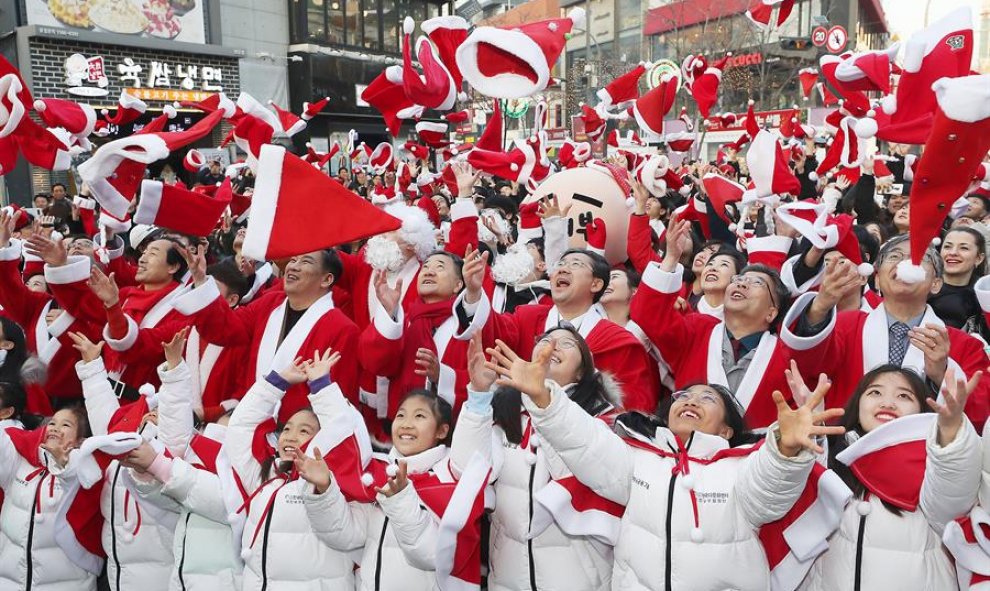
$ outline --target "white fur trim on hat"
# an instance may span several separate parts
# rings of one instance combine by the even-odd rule
[[[906,43],[902,61],[902,67],[905,72],[913,73],[919,72],[926,57],[937,48],[942,39],[951,33],[968,29],[972,29],[973,24],[972,8],[968,6],[962,6],[948,14],[925,29],[913,35]]]
[[[463,17],[451,15],[452,16],[445,16],[435,17],[422,22],[420,25],[422,32],[427,35],[431,35],[435,30],[444,29],[466,30],[471,26]]]
[[[526,97],[545,89],[550,79],[550,68],[541,47],[529,36],[518,30],[508,30],[491,27],[477,27],[456,51],[456,62],[465,80],[478,91],[487,96],[506,99]],[[502,72],[489,77],[482,73],[478,63],[478,47],[482,44],[490,44],[510,54],[524,62],[531,68],[536,77],[536,82],[531,81],[528,77],[509,72]]]
[[[955,121],[967,123],[974,123],[990,117],[990,75],[984,74],[951,79],[947,78],[942,78],[936,81],[932,87],[936,94],[938,105],[948,118]]]
[[[427,121],[421,121],[416,124],[415,128],[418,133],[424,132],[445,133],[447,132],[448,128],[447,124]]]
[[[163,183],[151,180],[143,180],[141,184],[140,195],[140,201],[132,220],[136,224],[145,224],[150,225],[154,223],[160,207],[161,203],[163,188]]]
[[[281,189],[282,173],[285,148],[267,143],[261,147],[257,165],[255,187],[251,202],[252,212],[242,248],[243,255],[259,261],[266,260],[279,194]]]

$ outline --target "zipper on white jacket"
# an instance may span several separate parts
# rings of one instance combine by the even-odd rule
[[[189,523],[192,513],[187,512],[181,548],[181,553],[177,571],[181,590],[186,591],[183,569],[184,569],[184,562],[186,554],[186,548],[188,537],[188,531]]]
[[[121,571],[121,567],[117,552],[116,527],[116,515],[115,496],[117,480],[122,466],[118,461],[111,484],[110,516],[111,554],[116,567],[115,584],[116,591],[120,591]]]
[[[26,556],[26,565],[25,590],[28,591],[32,588],[33,582],[33,560],[32,553],[33,539],[35,524],[35,504],[33,501],[30,508],[30,513],[29,526],[25,548]],[[44,471],[39,481],[34,494],[33,499],[40,499],[36,502],[40,503],[41,487],[44,481]]]
[[[862,569],[863,549],[865,533],[866,519],[866,515],[861,515],[858,529],[855,561],[854,578],[854,591],[861,591],[862,575]]]
[[[382,564],[383,548],[389,521],[387,515],[384,520],[381,532],[379,539],[376,557],[376,563],[374,585],[375,591],[380,591],[381,587]]]
[[[267,552],[270,528],[276,504],[277,499],[273,500],[270,508],[267,512],[263,534],[261,564],[262,584],[261,591],[266,591],[268,583],[267,570]],[[278,488],[274,494],[277,495],[282,488]]]
[[[527,536],[527,543],[529,570],[531,591],[538,591],[536,578],[535,565],[535,558],[533,552],[533,540],[531,536]],[[529,525],[528,529],[532,530],[532,521],[534,512],[533,488],[535,477],[535,462],[530,468],[528,495],[529,497]]]

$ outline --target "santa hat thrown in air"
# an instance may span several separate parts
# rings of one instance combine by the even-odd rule
[[[504,123],[500,103],[502,102],[496,99],[493,103],[493,112],[479,139],[475,142],[474,147],[480,149],[499,152],[503,151],[503,133]]]
[[[927,249],[937,235],[954,202],[969,192],[984,157],[990,149],[990,74],[957,78],[943,78],[934,84],[938,106],[930,135],[915,173],[911,193],[910,239],[912,267],[903,260],[898,266],[898,277],[909,282],[921,281],[926,276],[920,265]]]
[[[273,101],[269,101],[269,105],[274,109],[279,121],[281,130],[287,137],[291,137],[306,128],[307,124],[305,120],[290,111],[282,108]]]
[[[584,124],[585,132],[588,138],[592,143],[597,142],[604,132],[606,128],[606,123],[596,111],[587,105],[581,105],[582,113],[579,117]]]
[[[728,54],[707,67],[703,73],[697,77],[691,86],[690,91],[703,117],[707,118],[712,107],[717,102],[718,96],[718,89],[721,81],[722,75],[729,58],[733,54],[729,53]]]
[[[201,101],[180,101],[177,107],[191,108],[196,109],[205,113],[210,113],[217,110],[224,111],[224,118],[228,119],[235,116],[237,107],[234,102],[227,97],[224,93],[220,92],[211,95]]]
[[[107,108],[100,111],[107,122],[118,126],[125,125],[134,121],[147,111],[147,104],[141,100],[125,91],[122,91],[118,101],[118,106],[113,116],[109,116]]]
[[[801,184],[788,165],[788,160],[775,136],[767,130],[760,130],[753,139],[746,156],[748,166],[754,186],[755,196],[759,198],[783,194],[799,195],[801,191]]]
[[[746,13],[747,18],[761,30],[780,28],[786,21],[792,12],[795,0],[750,0],[750,5]],[[776,18],[774,18],[774,12],[776,9]]]
[[[799,201],[778,206],[777,212],[781,220],[792,227],[814,246],[822,250],[836,250],[856,266],[859,274],[866,277],[871,276],[874,270],[873,265],[863,262],[859,241],[852,229],[854,222],[853,218],[846,214],[829,216],[827,204],[808,201]]]
[[[874,174],[876,181],[878,184],[894,182],[895,178],[893,173],[889,168],[887,164],[888,159],[890,158],[877,155],[873,157]]]
[[[427,158],[429,155],[429,148],[411,141],[408,141],[404,144],[403,148],[411,154],[415,159],[420,160]]]
[[[665,140],[671,151],[678,152],[686,152],[690,151],[697,137],[695,133],[687,132],[676,132],[678,133],[667,134]]]
[[[381,73],[362,91],[361,98],[377,110],[382,115],[389,133],[395,138],[398,134],[403,120],[419,117],[424,111],[422,106],[414,104],[406,95],[403,85],[403,79],[402,68],[398,66],[390,66]]]
[[[187,153],[183,159],[183,166],[188,172],[197,173],[206,163],[206,158],[199,150],[191,149]]]
[[[72,135],[84,138],[92,133],[95,127],[97,117],[95,111],[91,106],[64,99],[36,99],[33,105],[34,109],[39,115],[47,127],[62,127]]]
[[[986,591],[990,584],[990,514],[987,509],[978,504],[968,514],[953,521],[946,525],[942,540],[951,553],[954,560],[960,589],[971,591]]]
[[[803,100],[808,100],[819,77],[819,72],[817,68],[802,68],[799,72],[799,79],[802,90],[802,96]]]
[[[601,102],[599,107],[607,110],[613,107],[624,109],[639,97],[639,82],[643,75],[651,65],[647,62],[640,62],[631,70],[618,77],[596,93]]]
[[[582,8],[573,8],[566,18],[554,19],[505,28],[486,27],[476,27],[456,51],[456,62],[466,81],[480,93],[495,98],[509,99],[530,96],[544,90],[550,82],[550,72],[564,48],[567,34],[574,28],[580,29],[584,27],[585,13]]]
[[[885,94],[890,91],[890,80],[892,63],[900,48],[900,43],[894,43],[888,49],[880,51],[867,51],[839,57],[839,61],[834,70],[834,80],[839,84],[841,92],[850,91],[877,91]]]
[[[515,181],[524,184],[531,178],[538,165],[539,155],[525,139],[516,139],[511,150],[504,152],[494,152],[477,148],[473,149],[469,154],[467,159],[469,163],[477,169],[487,172],[503,179]]]
[[[303,102],[303,111],[301,118],[306,121],[312,120],[314,118],[329,104],[329,97],[325,97],[312,103],[308,102]]]
[[[257,260],[269,260],[302,254],[398,229],[401,225],[399,220],[385,213],[281,147],[267,144],[261,149],[252,201],[252,214],[248,224],[243,248],[244,255]],[[340,216],[339,211],[348,211],[348,216]]]
[[[418,136],[421,142],[433,148],[443,148],[449,144],[448,137],[448,125],[445,123],[422,121],[416,124],[415,128]]]
[[[463,110],[455,112],[445,114],[440,117],[449,123],[454,123],[454,124],[467,122],[470,118],[470,114],[468,110]]]
[[[813,182],[833,169],[839,167],[847,168],[860,166],[866,155],[867,145],[863,136],[856,132],[863,127],[867,127],[869,132],[875,129],[870,127],[871,119],[856,119],[852,117],[843,117],[840,122],[835,136],[824,157],[816,170],[808,176]]]
[[[633,113],[640,128],[650,141],[660,141],[663,135],[664,118],[670,111],[676,97],[677,79],[671,76],[664,76],[656,87],[637,99],[632,108]]]
[[[429,109],[444,111],[452,109],[457,99],[458,89],[452,76],[436,54],[429,40],[420,36],[415,45],[416,54],[422,71],[422,75],[414,68],[412,58],[412,33],[415,27],[413,19],[407,16],[403,24],[404,33],[402,79],[403,88],[406,95],[411,102]]]
[[[702,182],[709,200],[714,208],[714,211],[728,226],[731,222],[726,211],[726,205],[730,203],[737,203],[741,201],[746,188],[741,184],[730,179],[720,174],[710,172],[704,175]]]
[[[831,91],[826,84],[820,82],[816,85],[822,100],[822,106],[829,107],[837,105],[839,101],[838,97]]]
[[[157,181],[143,180],[141,187],[141,198],[133,219],[136,224],[149,224],[194,236],[207,236],[216,228],[222,216],[232,199],[231,179],[226,177],[220,187],[215,190],[212,197],[200,192],[167,185]]]
[[[589,142],[574,142],[568,138],[558,152],[557,158],[561,165],[566,169],[574,168],[579,166],[588,160],[592,154],[592,148]]]
[[[455,89],[459,92],[462,86],[463,77],[456,63],[456,52],[466,39],[468,35],[469,23],[459,15],[435,17],[422,22],[420,28],[434,46],[440,61],[446,68],[452,77]]]
[[[372,153],[369,159],[369,163],[375,174],[382,174],[392,167],[394,154],[393,145],[389,142],[383,142],[378,144]]]

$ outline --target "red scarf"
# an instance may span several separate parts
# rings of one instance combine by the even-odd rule
[[[433,335],[437,328],[452,315],[454,296],[439,302],[428,304],[419,299],[415,300],[411,305],[407,315],[405,332],[409,341],[419,347],[427,347],[435,350],[433,343]]]
[[[121,299],[123,300],[122,310],[133,319],[136,323],[140,324],[146,315],[153,307],[177,288],[181,284],[173,281],[160,290],[148,291],[142,286],[128,289]]]

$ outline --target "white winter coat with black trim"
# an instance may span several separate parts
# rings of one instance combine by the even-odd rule
[[[134,480],[127,469],[114,459],[104,471],[105,484],[100,502],[104,523],[102,534],[103,548],[107,555],[107,577],[111,591],[166,591],[173,566],[172,547],[177,515],[160,509],[139,498]],[[119,400],[110,386],[102,360],[98,359],[88,363],[80,361],[75,366],[82,385],[85,404],[93,435],[107,435],[111,419],[120,406]],[[154,430],[154,426],[150,425],[145,429]]]
[[[5,431],[0,428],[0,483],[5,495],[0,517],[0,589],[43,591],[83,591],[96,589],[96,574],[78,566],[69,558],[56,541],[57,516],[66,498],[67,490],[78,485],[71,475],[63,471],[46,451],[39,449],[39,460],[50,472],[38,473],[28,481],[28,476],[36,472],[36,468],[18,453]],[[40,505],[41,512],[37,513],[36,498]],[[65,532],[69,536],[74,535],[71,529]],[[63,519],[60,526],[66,526]]]
[[[304,480],[262,480],[261,467],[252,453],[252,442],[257,426],[275,415],[275,408],[285,393],[263,379],[252,386],[235,409],[228,426],[222,452],[229,460],[244,490],[253,496],[248,503],[241,541],[244,562],[243,587],[245,591],[289,589],[296,591],[336,591],[354,588],[354,561],[348,553],[331,549],[318,538],[308,515],[304,498],[313,487]],[[335,412],[343,412],[319,392],[309,396],[312,407],[318,417],[332,417]]]
[[[805,450],[794,458],[786,458],[778,451],[774,436],[776,425],[770,426],[767,442],[758,450],[743,456],[721,459],[710,464],[690,462],[690,483],[697,499],[699,537],[691,535],[696,526],[690,490],[674,472],[676,460],[627,445],[618,435],[570,401],[558,385],[548,380],[553,402],[545,409],[538,408],[524,395],[523,401],[543,442],[550,444],[578,480],[604,498],[626,506],[615,551],[612,590],[648,590],[689,589],[693,591],[766,591],[770,586],[767,556],[758,538],[758,527],[785,516],[802,492],[814,462],[814,456]],[[719,437],[695,433],[686,450],[691,457],[705,459],[728,447],[727,441]],[[676,439],[668,429],[658,428],[654,444],[677,451]]]
[[[843,591],[885,589],[904,591],[942,590],[957,589],[955,569],[942,543],[942,534],[947,523],[967,513],[976,501],[980,478],[981,449],[979,437],[969,420],[964,418],[964,425],[950,444],[941,447],[937,442],[937,422],[933,421],[932,431],[927,438],[927,461],[918,507],[914,512],[901,510],[900,516],[893,513],[873,494],[867,501],[854,499],[846,506],[839,530],[829,538],[829,549],[817,559],[801,587],[802,591]],[[856,585],[857,552],[862,544],[860,584]]]
[[[541,591],[595,591],[609,588],[612,569],[612,557],[608,549],[584,536],[572,536],[565,533],[554,522],[531,540],[529,536],[533,512],[537,509],[534,497],[550,480],[568,474],[567,469],[545,440],[525,448],[509,442],[502,428],[493,425],[492,413],[477,414],[467,404],[462,409],[454,432],[451,455],[459,465],[476,450],[492,449],[492,479],[496,496],[495,509],[491,516],[489,588],[493,591],[526,591],[535,588]],[[579,406],[577,410],[590,420],[605,427],[605,423],[588,415]],[[527,419],[523,416],[523,430]]]
[[[315,493],[311,486],[304,496],[307,512],[317,537],[333,549],[345,551],[363,547],[360,556],[360,579],[357,589],[364,591],[429,591],[437,588],[435,553],[437,542],[438,517],[424,507],[412,484],[407,485],[402,491],[391,497],[379,494],[375,504],[346,501],[335,479],[331,479],[331,486],[322,494]],[[385,459],[391,464],[401,459],[406,461],[409,474],[436,472],[440,480],[452,482],[453,478],[448,471],[448,451],[445,445],[406,458],[394,450]]]

